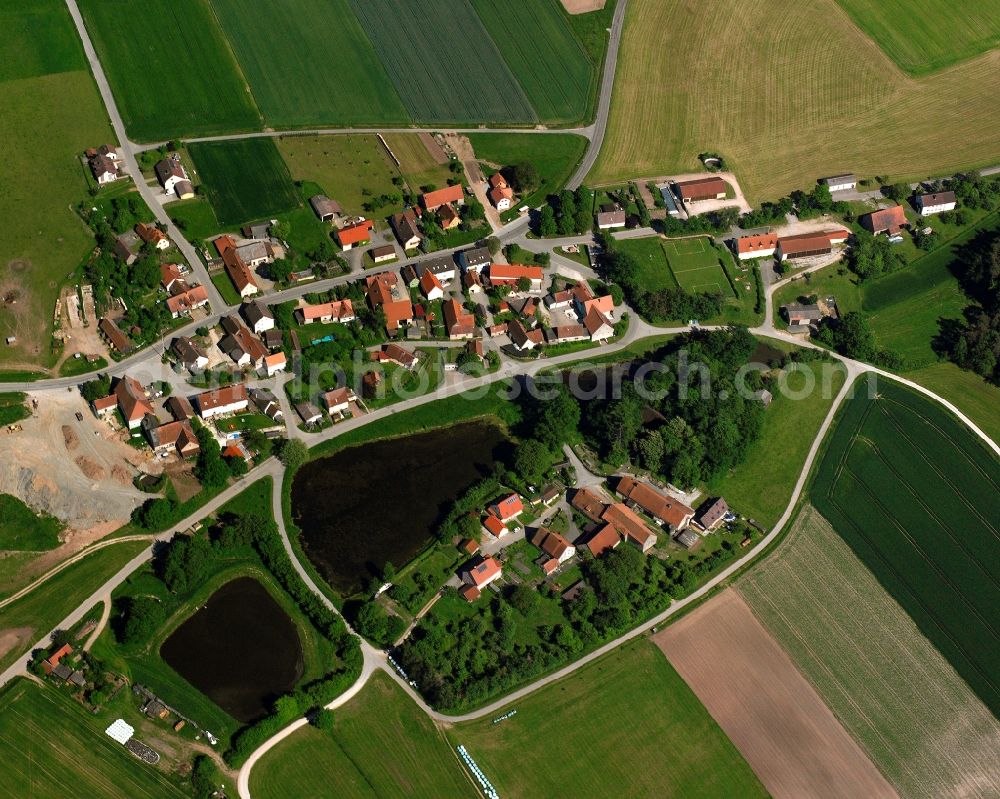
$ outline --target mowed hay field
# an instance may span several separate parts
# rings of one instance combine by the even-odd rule
[[[295,208],[300,202],[287,167],[272,138],[253,138],[221,142],[190,143],[189,150],[220,225],[227,226],[253,221]]]
[[[180,789],[158,768],[140,762],[125,749],[104,734],[105,723],[89,716],[84,709],[54,689],[20,679],[12,684],[0,697],[0,748],[3,752],[3,765],[0,769],[0,796],[22,799],[47,799],[60,796],[76,796],[91,799],[167,799],[188,797],[189,793]]]
[[[521,84],[540,120],[550,123],[563,124],[583,120],[587,113],[591,84],[597,75],[585,51],[567,22],[565,12],[558,6],[558,0],[535,0],[531,2],[508,3],[503,0],[472,0],[473,5],[512,71]]]
[[[250,787],[254,799],[323,799],[334,796],[340,799],[362,799],[406,796],[415,799],[474,796],[476,792],[460,761],[432,720],[386,675],[377,672],[356,698],[335,711],[335,729],[331,732],[322,732],[310,726],[303,727],[267,753],[251,772]]]
[[[502,123],[530,123],[538,119],[530,103],[468,0],[424,0],[419,4],[401,0],[349,0],[352,7],[413,119],[435,123],[468,123],[481,120],[490,120]]]
[[[154,141],[173,136],[203,135],[259,128],[261,120],[253,99],[208,0],[123,0],[111,4],[103,0],[81,0],[79,5],[131,139],[138,141]],[[267,32],[261,30],[262,44]]]
[[[698,167],[697,154],[707,150],[722,152],[751,202],[774,198],[794,188],[809,187],[815,178],[843,170],[901,178],[948,174],[958,169],[987,165],[1000,161],[1000,126],[996,125],[1000,79],[1000,50],[918,79],[905,75],[873,40],[860,31],[834,0],[805,0],[787,5],[760,0],[634,0],[629,3],[617,70],[608,133],[598,160],[588,179],[591,183],[609,183],[632,177],[683,172]]]
[[[491,717],[454,726],[448,732],[454,745],[464,745],[503,798],[534,799],[538,797],[624,797],[646,799],[673,796],[689,799],[748,798],[768,796],[759,780],[671,665],[647,639],[626,644],[569,676],[537,691],[511,705],[517,714],[494,726]]]
[[[1000,746],[1000,724],[817,510],[806,505],[781,548],[738,582],[740,594],[854,737],[858,740],[903,797],[984,798],[1000,796],[1000,763],[995,754]]]
[[[401,175],[375,135],[349,134],[326,136],[288,136],[278,139],[277,146],[294,180],[317,183],[325,194],[339,202],[347,214],[361,214],[367,198],[400,191],[392,184],[392,178]]]
[[[927,637],[995,714],[1000,710],[1000,522],[995,511],[1000,505],[1000,460],[985,444],[940,405],[886,378],[879,378],[873,398],[865,380],[858,384],[855,395],[843,409],[818,470],[811,493],[813,503]]]
[[[113,135],[69,13],[61,0],[32,0],[19,4],[4,2],[0,8],[0,21],[5,32],[5,56],[0,62],[0,140],[3,144],[6,175],[0,197],[0,298],[15,299],[14,303],[0,301],[0,337],[17,336],[17,345],[0,347],[0,366],[51,365],[54,361],[50,348],[53,311],[61,287],[68,281],[93,246],[93,238],[72,208],[87,196],[86,167],[80,162],[85,148],[113,141]]]
[[[271,127],[287,127],[325,123],[346,125],[372,123],[401,124],[407,122],[409,118],[382,64],[346,0],[293,0],[281,3],[261,3],[256,0],[211,0],[211,4],[234,49],[262,113]]]
[[[925,73],[981,53],[1000,44],[1000,4],[976,0],[922,0],[915,2],[904,0],[837,0],[859,27],[875,40],[900,68],[911,74]]]
[[[768,631],[758,622],[738,594],[728,589],[654,636],[656,643],[750,764],[774,799],[821,797],[825,799],[895,799],[896,793],[806,680]]]

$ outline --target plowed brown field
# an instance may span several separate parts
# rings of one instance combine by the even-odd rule
[[[735,591],[727,590],[653,638],[657,644],[749,763],[774,799],[804,799],[810,796],[825,799],[895,799],[898,795],[844,728]]]

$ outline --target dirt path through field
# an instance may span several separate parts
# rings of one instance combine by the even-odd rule
[[[897,793],[852,738],[735,591],[728,589],[677,623],[654,636],[654,640],[750,764],[774,799],[897,799]]]

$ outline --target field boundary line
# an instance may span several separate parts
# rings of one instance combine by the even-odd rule
[[[842,505],[831,497],[830,502],[840,515],[855,531],[858,535],[871,549],[877,559],[881,562],[883,566],[902,586],[913,600],[923,610],[927,617],[948,641],[961,653],[965,660],[983,679],[996,692],[998,688],[984,671],[977,661],[975,661],[963,645],[958,642],[955,637],[941,622],[938,616],[922,598],[921,594],[915,591],[913,587],[888,561],[879,549],[873,544],[871,539],[845,511]],[[925,554],[921,551],[921,557],[927,559]],[[969,604],[963,596],[963,603]]]

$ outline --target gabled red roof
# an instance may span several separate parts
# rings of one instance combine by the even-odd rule
[[[495,263],[490,265],[489,270],[489,277],[492,282],[498,281],[516,283],[520,278],[525,277],[533,281],[541,281],[543,278],[543,268],[539,266],[512,264],[507,264]]]
[[[501,572],[501,565],[492,557],[487,557],[479,563],[469,568],[468,573],[473,583],[476,587],[481,587],[497,577]]]
[[[352,225],[346,226],[338,230],[336,234],[339,242],[343,245],[360,243],[370,239],[370,231],[374,228],[374,223],[370,220],[366,220]]]
[[[617,531],[613,525],[609,524],[605,524],[591,537],[587,543],[588,548],[594,557],[598,557],[605,552],[618,546],[621,540]]]
[[[460,185],[450,186],[423,194],[420,201],[427,210],[432,211],[443,204],[457,202],[464,199],[464,188]]]
[[[491,513],[487,515],[483,524],[487,531],[496,537],[500,537],[507,531],[505,526],[498,517]]]
[[[427,269],[422,273],[420,280],[420,285],[425,294],[429,295],[434,288],[443,291],[443,287],[440,281],[437,277],[431,270]]]
[[[502,521],[507,521],[519,514],[523,512],[524,508],[521,498],[517,493],[513,493],[499,500],[491,506],[491,511]]]
[[[763,251],[773,251],[777,245],[778,237],[776,233],[768,233],[764,234],[759,234],[742,236],[737,239],[737,253],[742,254],[753,253]]]

